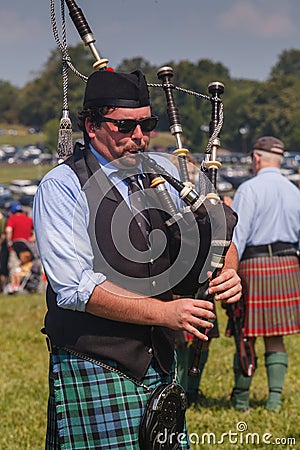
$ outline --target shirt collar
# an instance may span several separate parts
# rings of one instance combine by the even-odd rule
[[[275,167],[267,167],[260,169],[257,174],[258,175],[265,173],[281,173],[280,169]]]

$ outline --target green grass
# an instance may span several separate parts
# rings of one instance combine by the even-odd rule
[[[1,350],[0,357],[0,397],[1,423],[0,446],[2,450],[27,450],[43,449],[44,443],[47,391],[47,354],[45,340],[40,331],[46,304],[42,296],[34,295],[4,296],[0,295],[0,322],[1,326],[0,345]]]
[[[36,145],[44,141],[44,134],[42,133],[39,133],[35,134],[23,134],[13,135],[11,136],[6,134],[4,135],[0,135],[0,146],[7,144],[17,147],[25,147],[29,145]]]
[[[45,174],[54,166],[46,165],[20,164],[12,164],[0,163],[0,183],[8,183],[14,179],[26,179],[33,180],[42,178],[44,174]]]
[[[21,147],[29,145],[33,145],[44,141],[45,138],[43,132],[32,134],[30,134],[25,126],[16,124],[12,125],[7,124],[2,122],[0,125],[0,130],[5,130],[5,134],[0,134],[0,145],[8,144],[14,146]],[[15,134],[11,134],[9,130],[14,130]]]
[[[261,442],[266,433],[272,434],[271,442],[276,438],[295,438],[296,445],[275,445],[279,449],[298,449],[300,441],[299,416],[300,403],[299,354],[300,335],[289,336],[285,340],[290,359],[283,395],[283,410],[279,413],[267,413],[264,407],[267,395],[267,387],[266,374],[263,363],[263,355],[264,351],[261,339],[257,341],[257,352],[259,359],[259,365],[253,380],[251,392],[251,410],[247,413],[239,413],[231,408],[229,398],[233,386],[232,359],[234,350],[233,339],[223,337],[226,321],[225,312],[217,306],[221,337],[212,341],[210,356],[202,377],[201,388],[207,398],[206,406],[198,405],[187,410],[187,420],[190,433],[194,439],[201,439],[205,433],[214,434],[218,442],[224,436],[224,443],[208,444],[208,437],[203,445],[193,445],[192,449],[218,450],[247,449],[266,449],[275,447]],[[48,357],[44,338],[40,332],[45,311],[45,303],[43,295],[26,295],[8,296],[0,295],[0,325],[1,329],[0,340],[0,401],[1,419],[0,450],[39,450],[44,448],[46,417]],[[260,445],[246,443],[247,433],[256,433],[260,440]],[[247,424],[248,431],[229,436],[223,434],[236,433],[239,421]],[[239,443],[234,443],[234,439],[238,439]]]

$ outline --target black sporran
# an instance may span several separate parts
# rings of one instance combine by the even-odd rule
[[[184,390],[179,384],[173,382],[169,384],[165,383],[158,386],[153,392],[148,402],[140,425],[139,434],[139,440],[140,450],[175,450],[180,448],[180,442],[184,428],[185,420],[185,413],[187,406],[186,394]]]

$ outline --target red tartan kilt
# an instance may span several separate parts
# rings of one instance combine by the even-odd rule
[[[241,262],[239,269],[239,274],[242,279],[243,287],[243,294],[245,299],[246,307],[245,336],[251,337],[268,336],[279,336],[298,333],[300,332],[300,273],[298,259],[293,256],[261,257],[249,259]]]

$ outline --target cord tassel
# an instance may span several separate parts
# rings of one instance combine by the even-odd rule
[[[57,151],[59,160],[64,160],[71,155],[72,155],[73,151],[72,128],[72,123],[67,110],[63,110],[62,117],[60,123],[58,134],[58,146]]]

